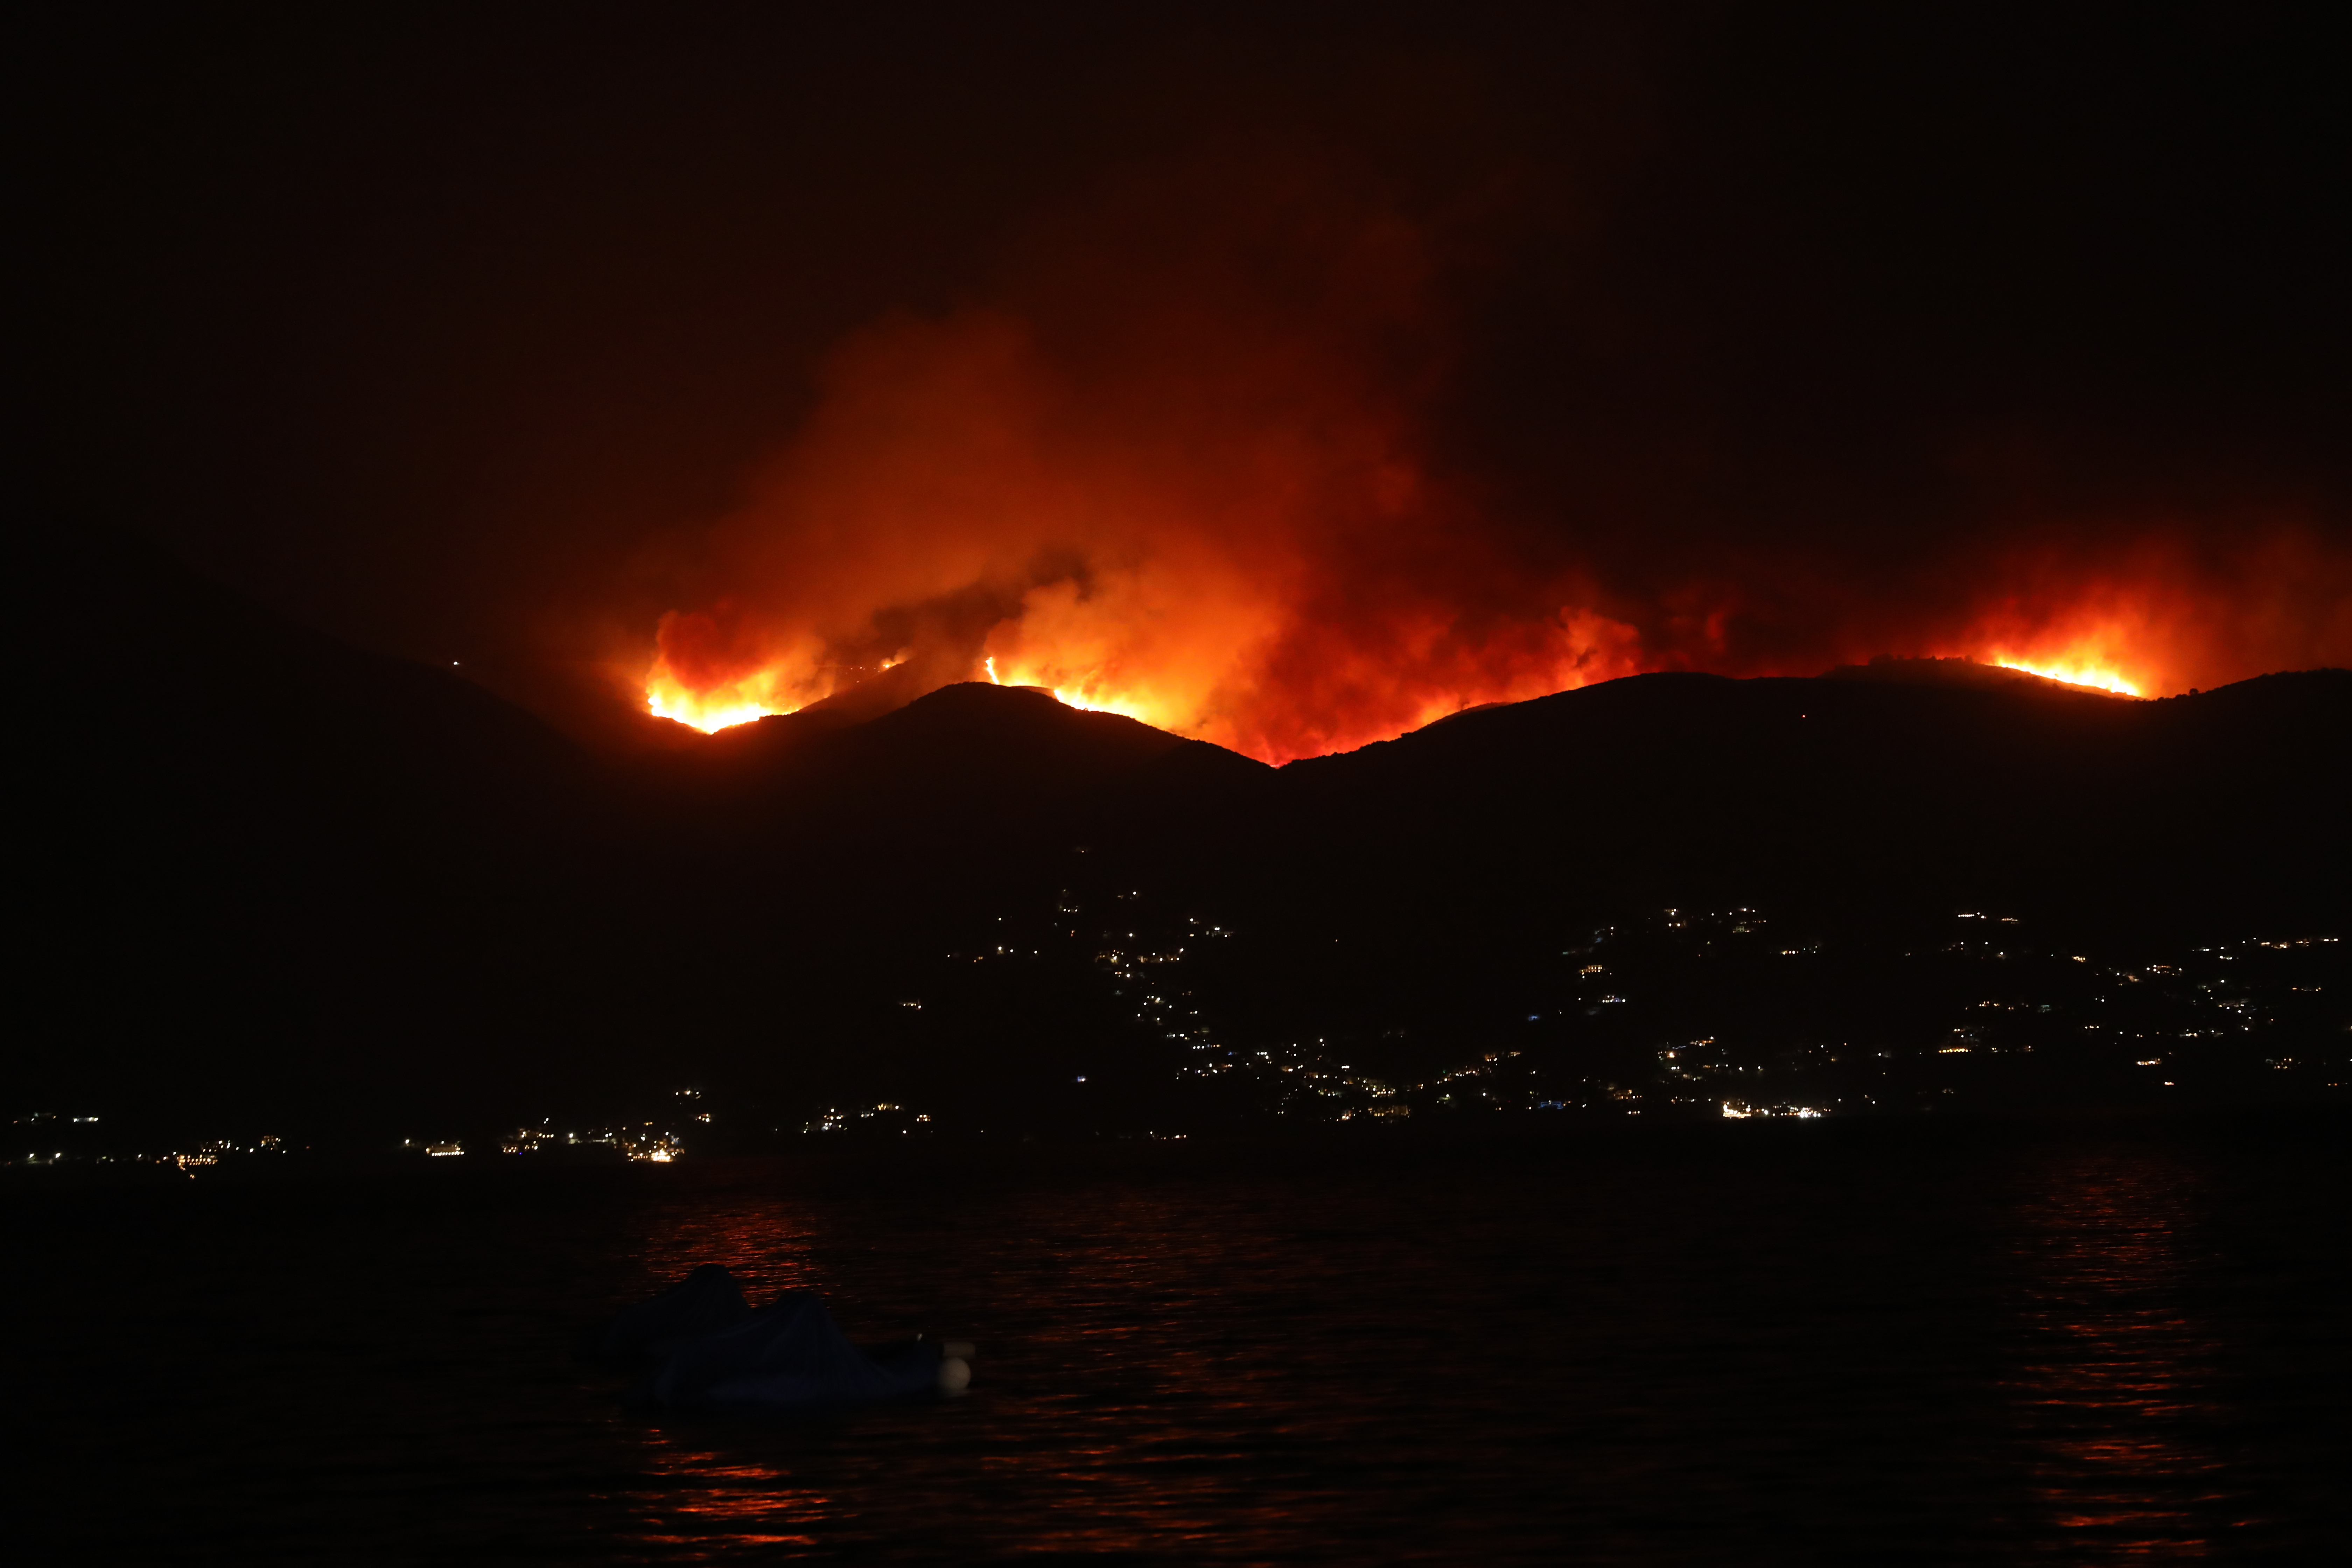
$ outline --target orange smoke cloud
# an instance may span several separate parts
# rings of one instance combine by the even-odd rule
[[[1505,527],[1433,458],[1425,411],[1448,368],[1436,263],[1423,232],[1371,201],[1334,202],[1320,171],[1301,167],[1205,195],[1154,190],[1078,238],[1059,235],[1003,306],[885,319],[841,342],[822,368],[814,413],[703,544],[714,596],[662,618],[645,691],[654,712],[709,730],[824,700],[891,668],[900,695],[971,679],[1031,686],[1277,763],[1389,738],[1468,706],[1534,697],[1650,668],[1802,675],[1878,652],[1959,655],[2137,695],[2158,695],[2280,668],[2352,661],[2352,556],[2293,516],[2118,526],[2113,515],[1981,527],[1968,538],[1912,540],[1907,569],[1844,565],[1823,540],[1769,557],[1681,534],[1648,547],[1638,510],[1621,508],[1601,551],[1587,517]]]
[[[1374,363],[1361,346],[1422,329],[1425,262],[1410,230],[1376,219],[1318,239],[1316,270],[1286,301],[1218,284],[1246,258],[1193,252],[1142,269],[1158,290],[1143,307],[1125,289],[1029,316],[983,310],[880,322],[842,345],[824,369],[819,409],[741,511],[715,529],[709,547],[728,595],[709,609],[664,618],[647,688],[654,711],[709,728],[824,700],[894,662],[916,661],[929,684],[995,676],[1277,762],[1389,737],[1466,706],[1537,695],[1640,668],[1637,634],[1597,611],[1577,581],[1517,577],[1496,560],[1465,506],[1431,475],[1394,364]]]
[[[2149,527],[2116,547],[2013,551],[1999,563],[1965,628],[1937,642],[1930,651],[1960,655],[2130,695],[2155,696],[2223,684],[2264,671],[2342,663],[2352,658],[2352,558],[2326,545],[2318,531],[2299,520],[2235,518],[2200,529],[2179,523]]]

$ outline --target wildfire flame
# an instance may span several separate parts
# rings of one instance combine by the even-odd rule
[[[1080,249],[1023,308],[887,318],[845,339],[826,362],[811,418],[708,534],[694,566],[730,595],[663,616],[643,687],[650,711],[709,731],[804,708],[889,673],[887,700],[973,679],[1037,689],[1075,708],[1118,714],[1276,763],[1383,741],[1473,706],[1522,700],[1646,670],[1808,676],[1878,653],[1962,657],[2134,698],[2352,658],[2352,554],[2300,514],[2157,520],[2137,533],[2117,519],[2021,516],[1921,548],[1906,590],[1890,593],[1885,568],[1827,542],[1695,578],[1696,552],[1670,527],[1651,548],[1642,498],[1528,520],[1494,517],[1433,458],[1415,401],[1427,388],[1381,345],[1427,339],[1426,256],[1391,216],[1320,209],[1325,183],[1274,184],[1238,228],[1166,223],[1181,204],[1147,203],[1132,254]],[[1270,300],[1259,280],[1268,253],[1292,263]]]
[[[999,672],[995,654],[984,656],[982,666],[990,683],[1049,690],[1057,702],[1080,710],[1113,713],[1149,723],[1155,722],[1155,715],[1144,701],[1110,695],[1085,683],[1070,686],[1053,686],[1045,677],[1051,671],[1017,669],[1009,682]]]
[[[726,681],[697,690],[664,660],[649,672],[646,682],[646,704],[653,716],[682,723],[709,733],[768,716],[797,710],[799,703],[780,707],[756,694],[772,684],[766,671],[757,672],[749,678]]]
[[[647,697],[649,711],[656,717],[675,721],[708,733],[784,711],[749,700],[709,698],[685,690],[673,680],[649,680]]]
[[[2136,583],[2121,574],[2086,584],[2060,584],[2045,593],[2049,602],[2036,604],[2021,596],[2011,598],[1987,615],[1964,650],[1979,662],[2130,698],[2142,698],[2158,687],[2163,655],[2179,643],[2180,626],[2192,614],[2177,591],[2168,595],[2156,590],[2164,574],[2143,563]]]
[[[904,689],[906,698],[959,679],[1043,690],[1072,709],[1117,714],[1278,763],[1385,739],[1480,703],[1519,700],[1647,669],[1689,668],[1696,662],[1678,647],[1647,648],[1639,629],[1572,606],[1538,621],[1493,627],[1465,647],[1458,627],[1437,622],[1405,627],[1388,648],[1367,649],[1341,637],[1322,641],[1333,667],[1273,669],[1265,644],[1236,649],[1218,635],[1238,620],[1281,649],[1282,628],[1268,636],[1262,605],[1214,615],[1174,637],[1115,586],[1098,583],[1091,598],[1066,580],[1030,591],[983,630],[983,651],[966,664],[931,659],[933,679]],[[920,657],[906,649],[867,664],[831,657],[805,637],[776,655],[724,604],[713,613],[665,616],[657,656],[644,687],[649,711],[708,732],[798,709]],[[2063,612],[2024,616],[2011,604],[1979,619],[1979,630],[1929,650],[2133,699],[2183,687],[2179,632],[2141,596],[2089,591]],[[1813,667],[1747,668],[1727,673],[1813,673]],[[1288,628],[1293,647],[1317,628]],[[1319,690],[1332,705],[1321,712],[1309,705]]]
[[[2074,685],[2101,689],[2123,696],[2137,698],[2144,695],[2140,687],[2110,668],[2093,664],[2055,662],[2035,663],[2021,659],[1996,655],[1987,661],[1999,667],[2016,670]]]
[[[1113,713],[1279,763],[1393,737],[1473,705],[1524,700],[1643,670],[1713,668],[1728,674],[1804,674],[1881,650],[1955,656],[2135,700],[2280,668],[2344,661],[2346,629],[2291,600],[2249,610],[2161,550],[2094,573],[2021,572],[1953,635],[1780,661],[1744,660],[1726,646],[1725,615],[1667,616],[1648,630],[1570,604],[1552,613],[1484,617],[1427,596],[1328,609],[1295,584],[1274,592],[1235,540],[1191,538],[1191,552],[1139,553],[1113,566],[1070,569],[1026,589],[960,591],[976,605],[962,622],[934,627],[877,658],[804,614],[779,626],[725,599],[709,611],[666,616],[645,689],[650,711],[709,731],[800,708],[909,662],[897,700],[963,679],[1045,690],[1071,708]],[[2288,533],[2255,562],[2254,582],[2309,582],[2342,622],[2347,568]],[[887,605],[866,614],[893,623],[908,618]],[[1313,561],[1282,563],[1311,582]]]
[[[1043,690],[1070,708],[1113,714],[1216,742],[1276,763],[1390,737],[1478,703],[1523,700],[1649,668],[1690,667],[1679,650],[1648,651],[1637,628],[1571,607],[1537,625],[1492,628],[1465,667],[1431,670],[1431,655],[1454,627],[1421,626],[1376,654],[1353,648],[1337,696],[1354,711],[1282,713],[1286,724],[1268,722],[1265,709],[1296,700],[1216,636],[1237,617],[1212,615],[1192,635],[1155,640],[1146,634],[1162,618],[1136,603],[1136,584],[1097,581],[1090,596],[1067,579],[1032,589],[984,630],[983,650],[971,665],[938,667],[937,679],[906,694],[961,678]],[[908,662],[907,647],[869,664],[831,659],[805,637],[783,654],[745,655],[743,619],[725,603],[709,614],[665,617],[659,653],[645,684],[649,711],[709,732],[800,707]],[[1978,630],[1935,651],[2133,699],[2157,691],[2168,616],[2146,595],[2107,589],[2083,594],[2061,610],[2028,614],[2011,602],[1979,618]],[[1808,673],[1801,668],[1737,673]]]

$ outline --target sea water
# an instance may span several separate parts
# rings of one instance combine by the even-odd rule
[[[18,1542],[54,1560],[985,1563],[1063,1557],[1115,1563],[1919,1563],[2352,1561],[2346,1502],[2352,1157],[2332,1121],[1757,1124],[1332,1144],[982,1146],[585,1172],[473,1158],[413,1173],[6,1194]],[[616,1381],[569,1358],[583,1326],[709,1260],[735,1269],[751,1295],[816,1289],[855,1337],[925,1332],[979,1343],[969,1395],[785,1421],[647,1415],[623,1408]]]

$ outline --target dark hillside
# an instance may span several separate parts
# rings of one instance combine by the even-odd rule
[[[2249,927],[2341,924],[2352,879],[2352,832],[2336,801],[2352,796],[2352,673],[2276,676],[2195,697],[2142,703],[2026,679],[2024,684],[1645,676],[1461,716],[1396,741],[1283,769],[1274,796],[1232,812],[1228,913],[1285,944],[1266,977],[1263,1005],[1416,992],[1420,1007],[1442,1012],[1576,925],[1630,908],[1766,906],[1829,925],[1870,926],[1992,906],[2060,926],[2157,938]],[[1148,834],[1133,852],[1152,861]]]
[[[1776,897],[1825,907],[1890,900],[2017,900],[2110,918],[2185,918],[2260,905],[2312,914],[2334,894],[2320,873],[2343,857],[2347,835],[2326,808],[2352,755],[2352,673],[2272,677],[2195,697],[2145,703],[2059,688],[2018,689],[1671,675],[1641,677],[1467,716],[1360,752],[1295,764],[1283,774],[1300,836],[1318,827],[1329,872],[1359,858],[1408,883],[1481,885],[1507,895],[1553,901],[1592,887],[1608,896]]]
[[[1204,1037],[1273,1043],[1347,1032],[1460,1042],[1509,1017],[1588,928],[1669,906],[1770,909],[1775,921],[1881,938],[1981,909],[2113,942],[2339,929],[2347,916],[2352,673],[2310,671],[2152,703],[1944,666],[1880,666],[1812,680],[1656,674],[1462,714],[1396,741],[1279,769],[1023,689],[957,684],[872,719],[827,708],[614,759],[593,756],[457,675],[356,651],[288,623],[125,541],[68,534],[12,579],[29,643],[23,831],[12,864],[25,1016],[7,1087],[19,1104],[102,1102],[157,1118],[387,1127],[507,1116],[526,1106],[617,1106],[694,1079],[732,1085],[772,1106],[928,1093],[1004,1125],[1105,1117],[1143,1127]],[[1759,1011],[1784,987],[1769,963],[1750,988]]]
[[[19,795],[27,826],[12,861],[25,987],[33,999],[15,1094],[39,1102],[71,1083],[169,1105],[265,1116],[288,1100],[315,1103],[465,1070],[499,1076],[482,1046],[524,1038],[520,1015],[542,1009],[550,973],[569,967],[572,939],[556,912],[580,909],[581,845],[609,836],[612,808],[587,758],[537,720],[455,675],[338,645],[195,577],[134,541],[46,529],[11,578],[18,625],[28,629]]]
[[[887,934],[888,946],[937,945],[982,914],[1053,895],[1062,861],[1106,812],[1123,819],[1149,811],[1175,774],[1265,774],[1260,765],[1116,715],[1076,710],[1032,690],[971,683],[949,686],[870,722],[842,729],[784,731],[792,720],[770,720],[716,735],[703,752],[676,756],[641,803],[661,882],[681,896],[666,903],[678,940],[706,969],[740,963],[769,972],[779,940],[866,963],[860,937]]]

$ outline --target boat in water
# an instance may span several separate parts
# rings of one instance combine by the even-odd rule
[[[844,1335],[816,1292],[787,1290],[764,1308],[751,1309],[732,1275],[719,1265],[702,1265],[668,1290],[623,1310],[588,1335],[579,1347],[583,1360],[640,1374],[626,1397],[631,1404],[669,1409],[747,1411],[800,1409],[962,1392],[970,1384],[972,1347],[967,1342],[914,1339],[862,1348]]]

